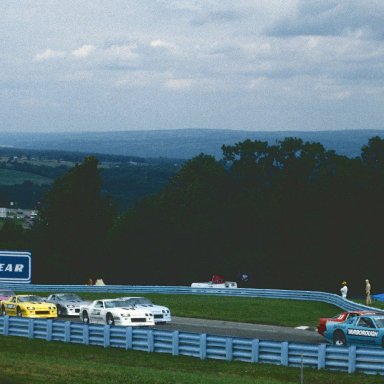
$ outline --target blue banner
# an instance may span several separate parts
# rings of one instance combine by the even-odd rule
[[[31,252],[7,251],[0,251],[0,283],[4,282],[21,283],[31,283]]]

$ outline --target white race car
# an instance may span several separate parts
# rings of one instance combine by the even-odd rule
[[[93,323],[128,326],[154,326],[154,318],[152,313],[148,310],[137,308],[127,305],[126,301],[114,299],[105,299],[103,300],[95,300],[89,305],[84,305],[80,307],[80,318],[85,324]]]
[[[207,282],[200,282],[192,283],[191,286],[193,288],[232,288],[237,288],[237,284],[236,282],[226,281],[222,283],[215,283],[211,281]]]
[[[167,323],[171,321],[171,314],[170,309],[164,306],[156,305],[150,300],[146,298],[142,297],[123,297],[118,300],[124,300],[130,305],[136,308],[140,308],[151,311],[154,317],[155,324]]]

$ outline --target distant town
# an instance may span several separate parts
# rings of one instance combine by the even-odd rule
[[[33,225],[38,214],[38,210],[24,209],[14,208],[0,207],[0,220],[15,220],[19,222],[24,229],[30,229]]]

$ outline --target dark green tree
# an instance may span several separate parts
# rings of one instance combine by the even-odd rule
[[[384,140],[377,136],[369,139],[368,145],[362,146],[362,152],[361,156],[364,164],[372,170],[377,172],[384,173]]]
[[[79,283],[86,280],[90,276],[102,275],[104,263],[108,263],[105,245],[106,237],[114,217],[114,210],[110,201],[101,195],[101,177],[97,159],[93,157],[86,157],[82,163],[77,165],[61,177],[56,179],[52,187],[45,196],[42,202],[39,222],[36,228],[36,237],[38,249],[38,275],[44,275],[45,281],[49,271],[48,280],[54,280],[58,282],[75,282]]]
[[[0,235],[0,249],[5,250],[28,250],[30,245],[28,241],[28,236],[27,231],[23,229],[22,225],[17,220],[7,219],[1,224]]]
[[[125,277],[125,282],[167,284],[171,281],[176,284],[180,284],[191,279],[200,273],[202,279],[207,279],[211,273],[219,272],[216,268],[222,268],[224,261],[218,261],[220,255],[222,233],[219,227],[223,223],[222,214],[222,206],[228,195],[229,178],[224,166],[213,157],[208,155],[200,154],[185,163],[169,184],[160,194],[142,201],[120,218],[115,227],[110,240],[111,247],[121,260],[126,259],[129,253],[135,255],[130,260],[130,268],[124,271],[118,272],[120,281]]]

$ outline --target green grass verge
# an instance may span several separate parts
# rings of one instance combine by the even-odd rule
[[[13,170],[5,169],[0,169],[0,185],[5,186],[21,184],[25,181],[29,181],[35,184],[41,185],[42,184],[51,184],[53,180],[49,179],[49,178],[38,175],[31,173]]]
[[[369,306],[376,308],[384,310],[384,302],[379,301],[375,300],[373,300],[371,305]],[[357,302],[357,303],[366,305],[365,300],[366,299],[350,299],[353,301]]]
[[[304,325],[312,327],[316,327],[320,317],[331,317],[342,311],[339,308],[327,303],[306,301],[256,298],[215,296],[201,295],[184,295],[150,294],[130,293],[125,296],[144,296],[149,298],[157,304],[169,307],[173,316],[199,318],[262,324],[286,326],[299,326]],[[119,296],[118,294],[106,293],[79,293],[82,298],[94,300],[101,298],[113,298]],[[50,293],[36,293],[41,296],[48,296]]]
[[[19,337],[8,337],[0,336],[1,353],[0,366],[0,383],[16,384],[21,383],[36,384],[57,383],[76,384],[113,384],[117,383],[176,384],[294,384],[300,383],[300,369],[283,367],[266,364],[255,364],[240,362],[228,362],[213,360],[206,360],[202,361],[196,358],[180,356],[175,357],[165,354],[130,351],[114,348],[105,349],[100,347],[76,345],[59,342],[49,342],[42,340],[31,340]],[[383,383],[383,377],[358,374],[349,375],[345,373],[311,369],[304,369],[304,383],[319,384],[370,384]]]

